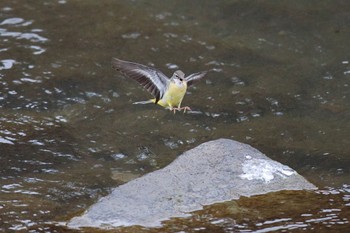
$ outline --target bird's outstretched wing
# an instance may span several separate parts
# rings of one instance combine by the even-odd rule
[[[133,79],[139,83],[151,93],[156,99],[155,104],[162,98],[170,80],[169,78],[160,71],[154,68],[146,66],[141,64],[125,61],[113,57],[112,62],[112,67],[126,76]]]
[[[207,73],[207,71],[203,71],[203,72],[194,73],[186,77],[185,80],[187,81],[187,85],[189,86],[193,85],[194,82],[198,81],[204,77]]]

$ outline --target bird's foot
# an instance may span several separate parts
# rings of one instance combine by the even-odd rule
[[[191,108],[187,106],[183,107],[178,107],[170,109],[174,112],[174,115],[176,111],[180,111],[183,110],[185,114],[186,111],[191,111]]]

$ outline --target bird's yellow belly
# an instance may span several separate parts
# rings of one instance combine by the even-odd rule
[[[170,84],[167,91],[165,93],[163,97],[163,98],[158,101],[158,104],[166,108],[168,108],[167,107],[171,109],[174,107],[180,107],[182,100],[185,94],[187,89],[187,85],[185,84],[184,84],[181,86],[175,85],[177,84],[170,83]]]

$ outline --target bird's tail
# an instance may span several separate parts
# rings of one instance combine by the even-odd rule
[[[132,103],[135,104],[145,104],[154,103],[154,100],[150,99],[152,100],[141,101]]]

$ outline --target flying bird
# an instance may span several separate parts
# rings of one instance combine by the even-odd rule
[[[186,110],[191,110],[189,106],[181,107],[182,101],[186,92],[188,86],[190,86],[195,82],[201,79],[206,75],[207,71],[200,72],[192,74],[186,77],[184,73],[180,70],[175,71],[171,78],[168,77],[160,71],[158,69],[133,62],[125,61],[116,58],[112,58],[112,67],[121,73],[125,76],[130,78],[136,81],[140,84],[152,94],[154,98],[147,101],[136,102],[133,104],[141,104],[154,103],[159,105],[174,112],[184,110],[182,111],[186,112]]]

